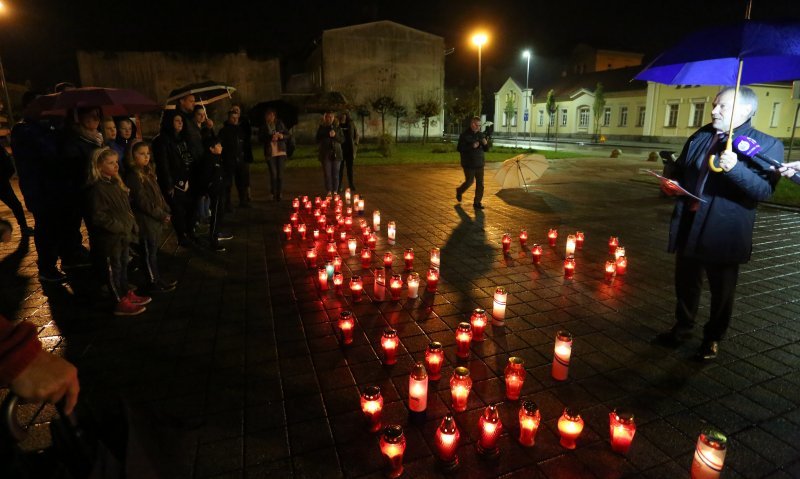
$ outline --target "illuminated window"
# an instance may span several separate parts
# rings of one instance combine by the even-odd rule
[[[537,122],[539,127],[543,126],[544,122],[544,110],[538,110],[538,118]]]
[[[561,112],[562,117],[561,118],[561,125],[562,127],[566,127],[567,125],[567,109],[562,109]]]
[[[602,126],[609,126],[611,123],[611,109],[610,107],[606,107],[603,112],[603,117]]]
[[[588,129],[590,116],[590,111],[589,107],[581,107],[578,111],[578,115],[579,119],[578,123],[578,127],[582,129]]]
[[[628,114],[628,107],[624,106],[620,107],[619,116],[619,126],[623,127],[627,126]]]

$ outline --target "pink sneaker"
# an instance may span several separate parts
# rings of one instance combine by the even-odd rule
[[[132,316],[137,315],[142,313],[147,309],[143,306],[134,304],[126,297],[122,297],[124,298],[119,302],[117,304],[114,310],[113,314],[119,316]]]
[[[126,296],[130,303],[141,306],[148,304],[152,301],[152,298],[148,296],[139,296],[135,294],[131,289]]]

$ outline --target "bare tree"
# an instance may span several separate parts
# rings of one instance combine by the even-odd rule
[[[391,111],[392,107],[395,105],[395,101],[392,97],[384,95],[373,100],[371,103],[373,110],[380,114],[381,118],[381,122],[382,134],[385,134],[385,114]]]

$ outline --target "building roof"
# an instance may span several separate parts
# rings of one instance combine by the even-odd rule
[[[550,84],[544,86],[536,92],[535,96],[540,98],[547,95],[548,90],[553,90],[557,100],[565,100],[571,98],[575,92],[582,90],[593,92],[598,82],[602,83],[606,93],[642,90],[647,90],[647,82],[633,79],[643,68],[642,66],[630,67],[579,74],[567,75]]]
[[[407,26],[396,22],[385,20],[377,21],[331,29],[327,29],[323,31],[323,34],[328,33],[370,29],[369,30],[381,29],[389,27],[407,30],[414,33],[427,36],[444,41],[443,37]]]

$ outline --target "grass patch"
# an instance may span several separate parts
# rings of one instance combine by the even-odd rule
[[[800,206],[800,185],[799,185],[782,177],[778,184],[775,192],[770,202],[783,205],[792,206]]]

